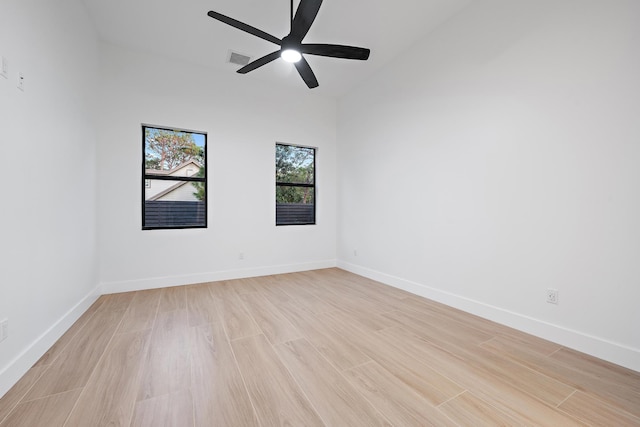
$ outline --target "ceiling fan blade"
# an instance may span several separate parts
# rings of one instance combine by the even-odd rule
[[[278,50],[262,57],[240,68],[237,72],[241,74],[245,74],[258,68],[280,57],[280,51]]]
[[[366,60],[369,58],[370,50],[365,48],[349,46],[328,44],[301,44],[301,52],[307,54],[339,58],[361,60]]]
[[[290,36],[299,42],[305,37],[309,30],[317,15],[323,0],[301,0],[300,4],[293,19]]]
[[[279,45],[281,44],[281,40],[276,37],[256,28],[219,13],[213,11],[209,11],[207,15],[214,19],[215,19],[248,33],[273,43]]]
[[[310,66],[307,61],[302,57],[297,63],[296,61],[295,66],[303,80],[310,89],[314,88],[319,86],[318,82]]]

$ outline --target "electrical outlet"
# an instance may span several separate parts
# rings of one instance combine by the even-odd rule
[[[240,252],[238,256],[239,261],[240,260],[244,260],[244,253],[242,252]]]
[[[8,319],[3,319],[0,323],[0,342],[1,342],[8,338]]]
[[[558,304],[558,290],[549,288],[546,293],[546,299],[547,303]]]
[[[25,82],[25,78],[23,73],[21,72],[19,72],[18,78],[18,82],[17,87],[19,90],[24,91],[25,90],[24,86]]]
[[[357,250],[355,248],[353,251],[353,255],[356,256],[358,256]]]

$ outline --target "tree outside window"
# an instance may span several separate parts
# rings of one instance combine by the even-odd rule
[[[282,144],[276,144],[276,225],[292,225],[315,224],[315,148],[297,146]]]

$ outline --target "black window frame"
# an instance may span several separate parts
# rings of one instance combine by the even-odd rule
[[[306,183],[297,183],[277,181],[277,173],[275,184],[276,189],[275,212],[276,217],[275,220],[275,224],[277,227],[282,226],[311,225],[317,225],[317,190],[316,186],[317,178],[317,166],[316,162],[317,154],[317,148],[315,147],[277,142],[275,147],[277,152],[277,146],[287,146],[309,150],[313,150],[313,183],[310,184]],[[278,221],[277,204],[278,206],[277,197],[277,186],[291,187],[308,188],[313,188],[313,222],[293,222],[287,223]]]
[[[142,171],[141,189],[142,223],[142,230],[163,230],[186,229],[199,229],[208,228],[208,162],[207,158],[208,142],[208,132],[191,130],[180,128],[160,126],[141,123],[142,135],[142,159],[141,163]],[[146,216],[146,185],[147,181],[151,182],[155,180],[167,181],[200,182],[204,184],[204,224],[194,225],[177,225],[163,226],[148,226],[145,224]],[[200,177],[190,176],[191,177],[179,176],[165,176],[146,173],[146,129],[153,129],[202,135],[204,138],[203,160],[204,176]]]

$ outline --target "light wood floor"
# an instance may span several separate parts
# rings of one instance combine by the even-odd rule
[[[575,425],[640,426],[640,374],[337,269],[317,271],[102,296],[0,401],[0,427],[113,426],[342,426],[438,426],[527,425],[570,426]]]

